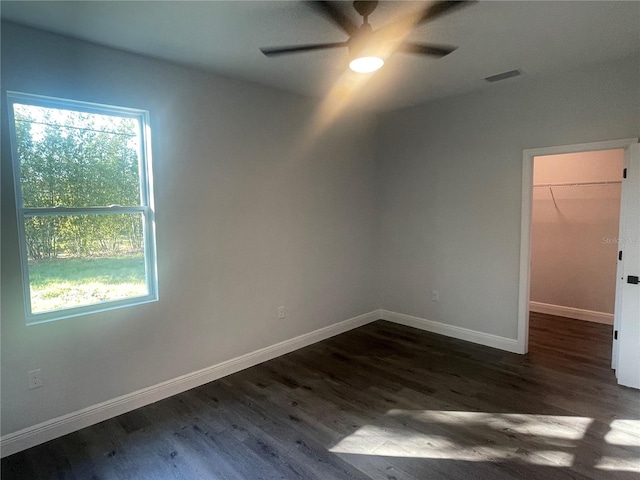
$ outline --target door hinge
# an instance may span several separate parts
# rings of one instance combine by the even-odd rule
[[[626,179],[627,177],[627,168],[624,168],[623,171],[623,178]]]
[[[619,261],[622,261],[623,256],[623,252],[621,251],[619,251],[618,258]]]
[[[618,338],[618,332],[616,329],[614,332],[614,340],[617,340]]]

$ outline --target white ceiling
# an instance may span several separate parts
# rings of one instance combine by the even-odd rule
[[[65,2],[1,1],[1,18],[105,45],[172,61],[310,96],[324,96],[345,74],[347,50],[334,50],[272,58],[263,57],[258,47],[345,40],[346,35],[301,1],[77,1]],[[459,49],[448,57],[437,59],[401,54],[393,55],[381,70],[372,75],[357,96],[372,108],[382,110],[420,103],[430,99],[492,86],[483,81],[483,77],[518,68],[530,76],[571,69],[577,66],[640,53],[640,2],[525,1],[507,2],[482,1],[417,29],[409,38],[418,41],[457,45]],[[419,10],[430,2],[382,2],[369,19],[374,29],[401,13]],[[358,17],[349,2],[340,2],[340,7],[356,21]],[[516,77],[505,82],[518,82]]]

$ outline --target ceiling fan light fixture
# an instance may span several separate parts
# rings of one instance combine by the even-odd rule
[[[374,56],[363,56],[354,59],[350,62],[349,66],[351,70],[360,73],[371,73],[378,70],[384,65],[384,61],[382,58]]]

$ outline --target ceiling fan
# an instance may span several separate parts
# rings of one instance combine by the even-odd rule
[[[262,53],[267,57],[321,50],[348,47],[350,55],[350,68],[356,72],[369,73],[379,69],[384,63],[383,56],[380,52],[382,47],[390,37],[397,36],[397,32],[403,32],[402,37],[406,35],[407,26],[412,28],[428,22],[475,2],[471,1],[437,1],[431,4],[425,9],[401,21],[395,22],[374,30],[368,22],[368,18],[378,5],[378,1],[354,1],[353,6],[359,15],[363,17],[363,22],[361,26],[357,26],[348,16],[341,12],[335,2],[327,1],[308,1],[307,3],[346,33],[350,37],[345,41],[339,42],[312,44],[267,48],[261,48]],[[393,50],[402,52],[437,57],[443,57],[453,52],[457,47],[438,45],[412,43],[403,41]]]

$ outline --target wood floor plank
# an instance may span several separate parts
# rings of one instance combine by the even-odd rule
[[[378,321],[243,371],[3,459],[1,463],[1,479],[182,479],[248,480],[261,479],[347,480],[490,479],[566,479],[587,480],[640,478],[640,392],[617,385],[610,366],[612,327],[532,312],[530,322],[530,354],[522,356],[386,322]]]

